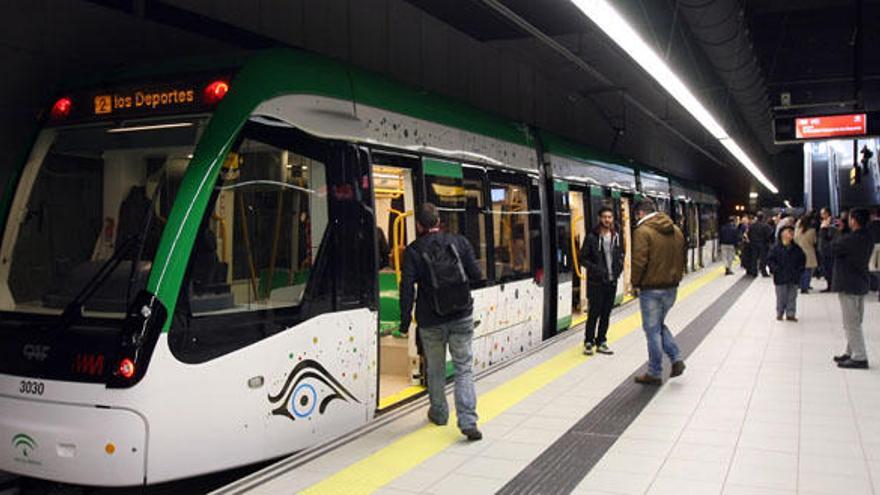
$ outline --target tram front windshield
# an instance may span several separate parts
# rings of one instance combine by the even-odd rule
[[[3,256],[0,262],[0,309],[24,313],[59,314],[75,300],[82,305],[83,314],[87,316],[121,318],[129,302],[145,285],[162,230],[206,119],[202,116],[172,120],[95,124],[44,130],[37,140],[30,160],[23,171],[17,193],[12,203],[3,239]]]

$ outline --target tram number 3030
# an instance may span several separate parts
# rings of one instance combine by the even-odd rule
[[[19,391],[21,394],[32,395],[43,395],[45,387],[43,383],[38,381],[22,380],[20,383]]]

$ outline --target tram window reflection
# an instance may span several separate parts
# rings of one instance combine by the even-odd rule
[[[93,294],[84,301],[83,312],[86,316],[122,318],[132,297],[145,287],[160,238],[198,136],[205,122],[201,119],[187,119],[188,126],[152,129],[112,134],[109,124],[85,124],[64,129],[43,131],[35,147],[35,157],[43,156],[28,165],[14,208],[23,212],[20,223],[10,223],[9,233],[14,244],[9,269],[0,285],[8,284],[9,292],[0,291],[0,306],[9,310],[43,314],[60,314],[87,285],[95,284]],[[109,275],[97,282],[95,276],[105,268]],[[114,260],[120,261],[112,268]]]
[[[191,310],[194,315],[293,307],[301,304],[312,266],[328,222],[325,174],[324,164],[273,143],[259,134],[260,126],[252,124],[245,132],[246,137],[224,165],[222,178],[213,212],[193,252]]]
[[[426,175],[426,180],[428,201],[437,205],[442,224],[447,231],[465,236],[471,243],[483,275],[487,274],[487,256],[488,246],[486,230],[486,214],[482,179],[477,171],[467,170],[464,178],[457,178]]]

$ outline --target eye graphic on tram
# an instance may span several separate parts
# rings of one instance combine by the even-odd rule
[[[308,419],[315,413],[316,409],[319,414],[323,414],[330,403],[336,400],[360,402],[350,392],[319,363],[313,360],[305,360],[297,364],[287,377],[284,385],[276,395],[269,395],[268,400],[276,407],[272,411],[273,415],[285,416],[291,420]]]

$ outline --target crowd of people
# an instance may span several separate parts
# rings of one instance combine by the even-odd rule
[[[833,359],[839,367],[863,369],[868,367],[862,327],[865,297],[873,290],[880,290],[880,213],[861,208],[845,211],[835,217],[828,208],[822,208],[818,215],[809,210],[799,217],[784,212],[767,219],[764,214],[732,216],[721,229],[719,237],[726,274],[732,275],[735,256],[739,252],[741,266],[748,276],[773,277],[777,297],[776,319],[797,322],[797,299],[799,294],[810,294],[814,278],[823,278],[827,286],[820,292],[834,292],[838,294],[847,342],[846,351]]]

